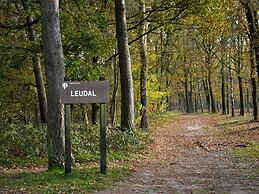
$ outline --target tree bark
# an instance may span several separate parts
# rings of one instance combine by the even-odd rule
[[[44,84],[41,68],[40,59],[37,53],[32,58],[33,68],[36,84],[37,89],[39,106],[40,112],[41,120],[43,123],[47,123],[47,102]],[[28,36],[30,41],[36,41],[35,36],[35,34],[32,26],[29,26],[28,29]],[[33,20],[32,16],[28,16],[26,19],[26,22],[29,23],[33,21]]]
[[[64,166],[64,106],[60,102],[60,92],[61,85],[65,75],[64,60],[60,31],[59,6],[59,0],[41,0],[42,24],[43,47],[44,51],[45,67],[47,82],[47,90],[48,124],[47,142],[48,154],[48,168],[50,169]]]
[[[244,116],[244,101],[243,86],[243,81],[241,76],[238,76],[239,90],[240,104],[240,116]]]
[[[224,63],[222,63],[221,70],[221,83],[222,81],[221,86],[221,92],[222,100],[221,98],[222,102],[222,115],[225,115],[226,114],[226,110],[225,95],[225,74],[224,67]]]
[[[116,100],[118,88],[118,86],[119,80],[118,82],[119,75],[119,71],[118,67],[119,69],[117,62],[115,57],[114,62],[113,69],[114,73],[113,78],[113,89],[111,101],[110,110],[110,122],[113,127],[115,124],[115,120],[116,104]]]
[[[92,111],[92,117],[91,115],[92,125],[98,124],[97,123],[97,116],[98,108],[99,108],[97,104],[93,103],[92,105],[91,103]]]
[[[188,77],[187,73],[184,74],[185,78],[184,83],[185,99],[185,107],[186,113],[190,113],[190,106],[189,99],[188,84]]]
[[[190,106],[189,104],[190,112],[193,113],[194,112],[194,108],[193,97],[193,90],[192,77],[189,79],[191,79],[189,83],[190,88],[189,93],[189,100]]]
[[[246,93],[246,112],[249,113],[250,111],[250,106],[249,93],[249,89],[247,86]]]
[[[142,36],[142,37],[139,41],[139,47],[141,63],[140,72],[140,95],[141,109],[141,113],[140,111],[141,118],[140,127],[144,129],[147,129],[148,127],[148,105],[147,86],[147,78],[148,74],[147,71],[148,63],[146,51],[146,40],[145,42],[146,36]],[[144,20],[145,6],[145,0],[139,0],[139,6],[140,16],[140,21]],[[145,32],[145,22],[142,22],[144,23],[140,25],[139,34],[140,35],[144,34]]]
[[[198,110],[198,105],[197,94],[195,94],[194,99],[194,112],[196,112],[197,114]]]
[[[130,130],[130,129],[134,128],[134,94],[133,83],[130,54],[128,43],[128,36],[127,32],[126,19],[125,0],[115,0],[115,8],[116,30],[116,34],[118,47],[119,59],[120,74],[121,88],[121,125],[122,129]]]
[[[206,79],[204,80],[203,81],[203,85],[205,93],[207,105],[208,112],[210,112],[210,98],[208,84]]]
[[[253,52],[254,50],[252,49],[251,42],[250,43],[250,49],[251,49],[250,53],[251,69],[251,80],[252,92],[252,96],[253,112],[253,119],[256,120],[258,119],[257,101],[257,97],[256,84],[256,74],[255,76],[256,72],[255,72],[256,70],[254,58],[254,52]]]
[[[234,86],[233,82],[232,71],[230,67],[229,69],[229,74],[230,88],[230,95],[231,109],[231,116],[233,117],[235,116],[234,107],[234,92],[233,94],[234,90]]]
[[[256,120],[257,120],[258,115],[257,108],[257,103],[256,94],[257,96],[256,91],[256,79],[252,76],[251,80],[252,90],[252,94],[253,110],[253,119]],[[252,74],[254,74],[253,72]]]
[[[198,86],[199,92],[198,90],[198,95],[200,104],[200,108],[202,113],[204,112],[203,107],[203,103],[202,96],[200,91],[202,91],[202,85],[200,89],[200,83]]]
[[[229,114],[230,113],[229,108],[230,107],[229,104],[229,89],[228,76],[229,78],[228,72],[226,78],[227,76],[227,80],[226,84],[227,82],[226,87],[226,92],[227,90],[226,99],[226,113]]]
[[[208,76],[208,85],[210,97],[211,105],[211,111],[212,113],[216,113],[216,108],[214,95],[211,81],[211,71]]]
[[[248,25],[249,32],[250,48],[250,55],[251,69],[250,67],[251,75],[252,94],[253,112],[253,120],[257,120],[258,115],[256,93],[256,78],[255,80],[256,74],[256,69],[257,71],[257,76],[259,81],[259,39],[258,34],[259,36],[257,20],[255,16],[257,15],[257,13],[255,9],[253,9],[253,3],[252,1],[244,0],[240,0],[240,1],[244,8]]]
[[[245,10],[246,17],[248,25],[249,32],[249,36],[251,47],[254,51],[253,50],[255,57],[255,66],[256,66],[258,81],[259,79],[259,25],[257,15],[258,17],[258,9],[256,9],[255,0],[254,2],[250,0],[240,0]]]
[[[244,116],[244,111],[245,113],[244,106],[244,99],[243,84],[243,80],[241,76],[241,58],[242,46],[241,46],[243,43],[240,39],[239,35],[238,37],[238,45],[237,58],[238,56],[237,61],[238,59],[237,64],[237,72],[238,76],[239,92],[240,108],[240,116]]]

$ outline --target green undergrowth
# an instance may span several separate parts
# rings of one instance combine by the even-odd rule
[[[43,166],[47,164],[47,159],[46,157],[34,156],[27,156],[23,157],[19,156],[9,156],[5,153],[0,153],[0,166],[3,168],[8,168],[6,169],[13,168],[19,168],[30,167]]]
[[[246,147],[241,147],[233,148],[230,152],[232,155],[243,158],[254,158],[259,159],[259,144],[254,144],[256,143],[252,144],[251,144]]]
[[[30,173],[8,174],[0,174],[0,189],[2,192],[27,193],[83,193],[90,192],[96,190],[100,190],[112,184],[112,182],[117,181],[122,179],[130,173],[130,169],[125,165],[116,166],[116,167],[109,168],[106,176],[99,173],[99,168],[97,167],[84,168],[80,169],[78,168],[74,169],[70,175],[66,176],[63,171],[59,170],[54,170],[45,172],[37,173]]]
[[[90,192],[94,190],[103,189],[112,184],[112,182],[126,178],[131,171],[131,165],[134,160],[138,160],[146,157],[142,150],[152,142],[152,131],[167,124],[169,119],[173,117],[172,113],[164,113],[157,115],[151,115],[150,120],[150,129],[146,130],[139,129],[135,129],[131,131],[121,131],[119,127],[113,128],[109,127],[107,129],[107,176],[101,176],[99,167],[100,155],[99,149],[100,143],[100,130],[98,125],[87,127],[83,125],[73,124],[71,132],[72,146],[72,151],[75,162],[72,168],[72,173],[69,177],[64,175],[64,170],[60,171],[56,170],[48,172],[36,172],[20,173],[13,171],[10,173],[5,168],[29,168],[32,166],[40,167],[46,167],[47,163],[45,139],[44,128],[39,132],[32,126],[20,126],[13,127],[9,133],[9,140],[11,139],[16,143],[13,149],[11,141],[4,145],[0,145],[1,149],[0,166],[0,191],[30,193],[56,193],[60,192],[69,193],[83,193]],[[26,146],[26,139],[30,140],[30,145]],[[18,138],[22,136],[22,140],[16,139],[16,135]],[[9,151],[9,148],[17,151],[15,152]],[[35,146],[35,152],[30,148]],[[27,128],[32,130],[31,134]],[[37,144],[34,145],[33,138]],[[25,129],[25,132],[18,131]],[[2,173],[1,172],[1,168],[3,168]]]
[[[0,141],[0,167],[5,168],[26,167],[42,165],[46,162],[46,125],[33,126],[32,124],[13,124],[15,123],[9,125],[4,128],[0,128],[0,134],[1,132]]]

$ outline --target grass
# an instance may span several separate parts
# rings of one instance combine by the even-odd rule
[[[223,137],[229,141],[227,142],[233,142],[232,147],[228,152],[232,155],[242,158],[254,158],[259,159],[259,150],[258,131],[254,130],[259,127],[257,122],[252,121],[250,115],[232,117],[228,116],[222,116],[222,115],[217,117],[217,127],[221,127],[222,130],[223,128],[223,134],[221,130],[221,133],[225,136]]]
[[[43,172],[32,172],[20,173],[14,172],[0,173],[0,192],[14,192],[18,193],[22,192],[29,193],[86,193],[91,192],[97,190],[101,190],[108,187],[112,185],[113,182],[127,178],[131,171],[130,165],[133,160],[141,158],[141,155],[138,153],[131,153],[131,150],[126,151],[120,150],[115,151],[107,152],[107,175],[105,176],[100,173],[99,155],[87,152],[83,155],[75,156],[76,161],[80,161],[80,164],[73,168],[71,175],[67,176],[64,174],[64,170],[55,170]],[[20,162],[15,165],[25,164],[26,160],[22,161],[16,160]],[[18,168],[24,167],[26,165],[22,165]],[[45,164],[47,163],[45,160]]]
[[[112,184],[112,182],[117,181],[122,179],[129,174],[130,168],[126,165],[120,165],[108,169],[106,176],[99,174],[99,167],[84,168],[80,169],[79,168],[73,169],[71,174],[67,176],[64,173],[64,171],[56,170],[38,173],[31,173],[9,174],[0,174],[0,191],[16,192],[37,193],[84,193],[102,189]]]
[[[216,114],[217,116],[218,124],[217,122],[218,126],[227,127],[237,126],[240,125],[245,124],[251,121],[251,116],[249,115],[241,116],[237,116],[233,117],[229,115],[226,115]]]
[[[238,157],[245,158],[254,158],[259,159],[259,144],[253,143],[255,144],[251,144],[246,147],[234,148],[230,151],[231,154]]]
[[[47,163],[47,159],[45,158],[33,156],[29,157],[10,157],[0,153],[0,166],[4,168],[8,168],[23,167],[44,166],[43,165]]]

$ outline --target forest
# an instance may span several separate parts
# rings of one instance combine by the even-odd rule
[[[162,125],[165,112],[171,111],[179,113],[226,115],[235,118],[247,117],[252,122],[258,121],[259,41],[259,2],[255,0],[75,0],[0,0],[0,134],[0,169],[7,169],[22,166],[31,166],[48,165],[49,170],[64,166],[64,106],[60,101],[60,88],[63,80],[78,81],[96,81],[103,78],[109,82],[109,101],[106,105],[107,125],[107,140],[108,152],[118,151],[112,157],[124,157],[123,152],[129,152],[143,147],[154,126]],[[99,156],[99,104],[71,104],[72,124],[72,145],[73,159],[75,163],[97,161]]]

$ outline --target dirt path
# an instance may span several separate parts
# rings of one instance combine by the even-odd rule
[[[241,193],[245,194],[254,193],[259,193],[259,181],[258,162],[255,160],[243,160],[232,157],[222,151],[213,151],[204,146],[203,142],[209,139],[213,138],[212,128],[209,127],[213,121],[211,117],[204,115],[180,115],[168,127],[158,130],[154,137],[154,142],[148,151],[152,159],[145,160],[135,164],[135,171],[129,180],[117,183],[109,190],[97,192],[98,194],[107,193],[129,194],[134,193],[221,193]]]

